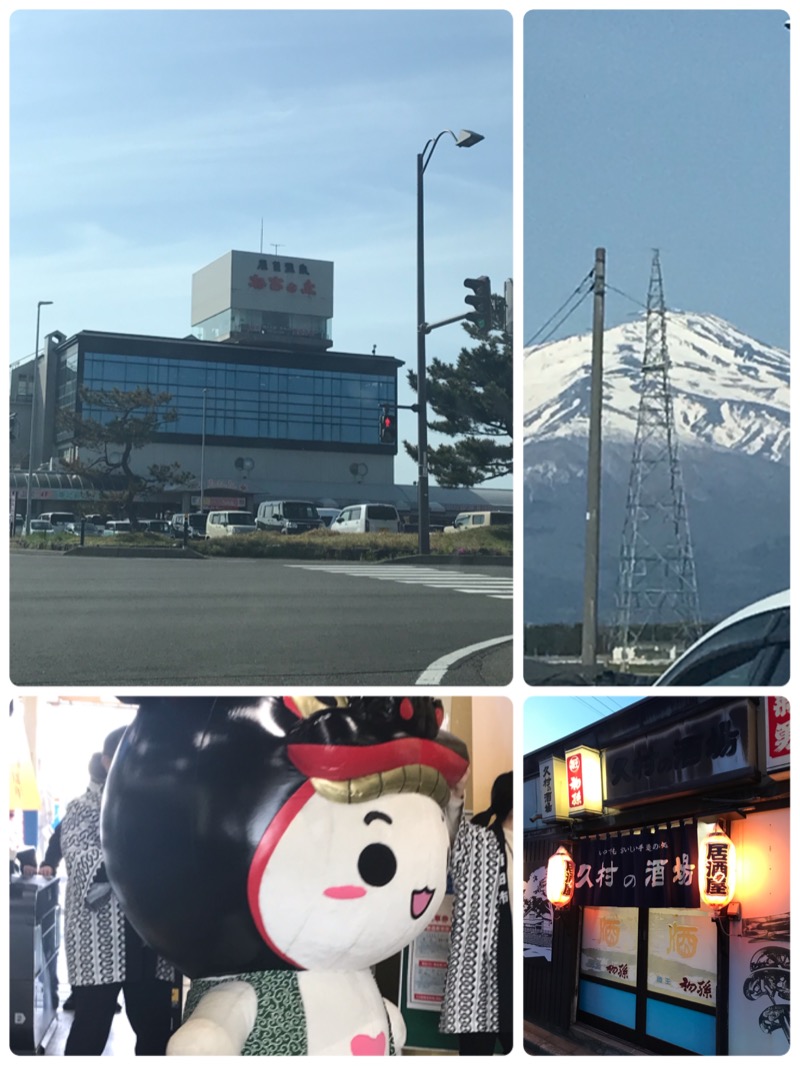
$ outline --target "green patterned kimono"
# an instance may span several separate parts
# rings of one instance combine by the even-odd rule
[[[304,1056],[308,1054],[306,1020],[297,971],[284,970],[246,973],[218,979],[193,979],[187,998],[183,1021],[187,1021],[204,996],[227,981],[245,981],[256,991],[258,1004],[256,1022],[242,1049],[241,1055],[295,1055]],[[396,1054],[394,1042],[390,1035],[389,1055]]]

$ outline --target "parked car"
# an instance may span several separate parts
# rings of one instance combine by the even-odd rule
[[[752,604],[733,614],[708,631],[675,661],[654,684],[658,686],[707,686],[716,685],[745,686],[754,685],[774,687],[787,684],[790,671],[790,611],[789,594],[787,590]]]
[[[196,538],[203,539],[206,535],[207,515],[202,512],[193,512],[188,514],[180,513],[173,515],[171,522],[171,530],[173,537],[182,539],[184,535],[184,525],[188,526],[187,536],[190,538]]]
[[[107,536],[129,534],[135,531],[129,519],[122,520],[111,520],[107,522],[102,535]]]
[[[257,528],[254,517],[251,512],[239,511],[211,511],[208,515],[206,530],[206,538],[211,539],[223,536],[243,534],[256,532]]]
[[[453,525],[444,527],[444,533],[453,533],[476,528],[483,528],[487,526],[513,525],[513,514],[509,511],[488,511],[482,511],[460,512],[455,519]]]
[[[171,534],[171,526],[166,520],[158,519],[146,519],[138,521],[138,527],[142,532],[166,535]]]
[[[330,527],[340,512],[340,508],[322,508],[318,507],[317,512],[325,528]]]
[[[362,533],[386,531],[393,532],[402,532],[402,525],[398,511],[393,505],[364,503],[349,506],[342,509],[329,528],[338,533]]]
[[[32,518],[30,522],[30,534],[52,534],[56,532],[56,529],[51,525],[49,521],[38,518]]]
[[[260,530],[285,534],[300,533],[310,530],[320,528],[323,524],[317,509],[311,501],[303,500],[280,500],[276,501],[265,501],[259,504],[256,515],[256,524]]]
[[[102,536],[105,530],[106,522],[103,516],[99,515],[78,516],[75,521],[67,525],[66,530],[75,535],[79,536],[83,525],[84,536]]]

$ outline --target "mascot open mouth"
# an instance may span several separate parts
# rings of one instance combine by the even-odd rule
[[[413,919],[417,919],[423,915],[427,909],[434,895],[434,891],[427,888],[413,891],[411,897],[411,914]]]

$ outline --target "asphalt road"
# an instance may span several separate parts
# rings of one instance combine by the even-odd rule
[[[506,685],[512,679],[512,600],[423,584],[424,574],[413,584],[295,566],[286,560],[96,558],[64,555],[53,552],[23,552],[10,556],[10,675],[17,686],[98,687],[174,686],[351,685]],[[509,567],[465,567],[463,574],[500,580],[510,578]]]

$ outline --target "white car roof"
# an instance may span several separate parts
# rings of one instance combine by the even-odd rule
[[[674,669],[700,645],[716,634],[747,618],[756,616],[760,614],[782,609],[790,606],[789,590],[787,589],[757,601],[728,616],[707,632],[691,645],[667,668],[654,684],[659,685],[665,677],[673,673]]]
[[[701,639],[706,639],[712,635],[746,618],[789,606],[789,589],[783,591],[764,598],[741,609],[737,612],[727,617],[706,633]]]

